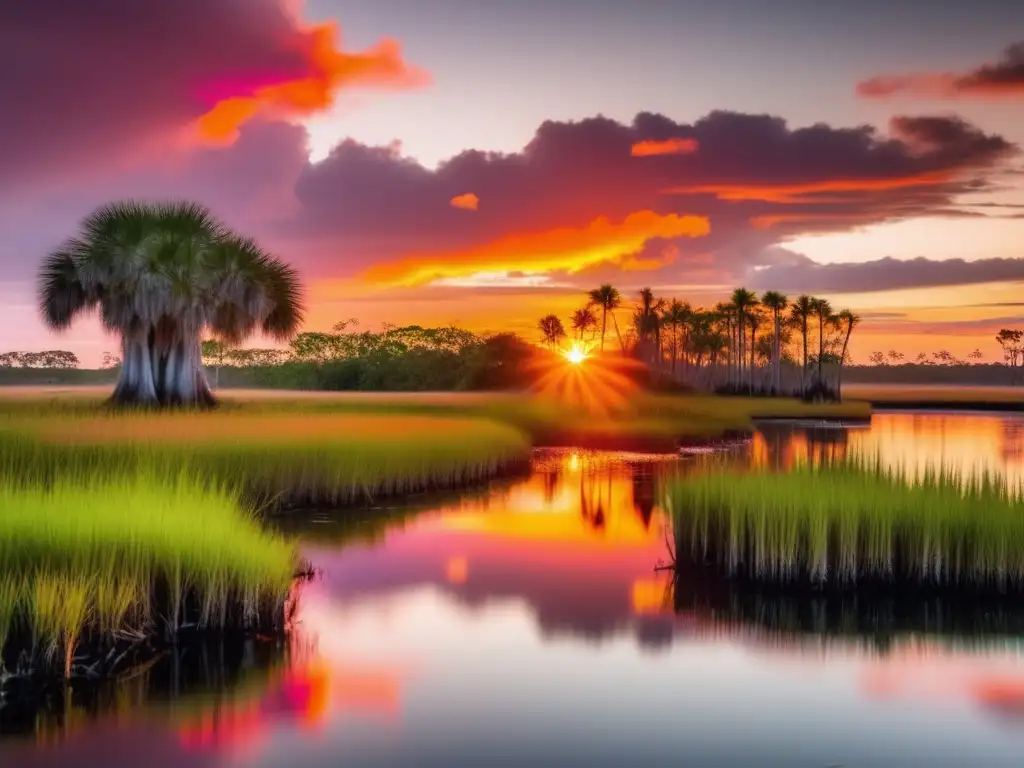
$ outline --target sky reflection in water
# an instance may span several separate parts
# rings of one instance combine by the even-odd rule
[[[653,568],[668,557],[664,524],[655,499],[656,478],[665,471],[699,471],[700,457],[669,461],[556,452],[541,456],[531,479],[434,507],[418,516],[395,515],[358,533],[343,515],[310,526],[307,551],[324,574],[303,592],[303,629],[272,665],[254,664],[256,680],[142,705],[152,694],[143,690],[136,705],[68,727],[50,724],[54,744],[43,747],[24,740],[0,742],[0,763],[16,765],[146,765],[553,765],[571,761],[618,766],[657,760],[699,766],[1019,765],[1024,751],[1024,647],[1016,637],[941,634],[940,605],[903,620],[919,628],[893,636],[843,631],[847,607],[810,623],[774,605],[709,602],[686,583],[674,592],[669,574]],[[1006,416],[927,416],[893,414],[876,416],[870,430],[809,430],[780,424],[719,460],[784,467],[809,455],[879,452],[889,462],[944,461],[971,469],[998,469],[1019,480],[1024,460],[1024,421]]]

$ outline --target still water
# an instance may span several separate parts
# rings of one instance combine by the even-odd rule
[[[860,604],[822,612],[734,596],[708,595],[656,568],[671,557],[655,490],[660,474],[697,471],[709,460],[783,468],[803,457],[861,452],[904,465],[927,461],[1002,472],[1024,480],[1024,418],[1004,415],[880,414],[866,427],[843,430],[772,424],[753,440],[715,455],[651,456],[538,452],[532,477],[456,498],[292,520],[322,578],[302,588],[302,623],[284,648],[256,640],[239,647],[192,650],[91,695],[81,695],[34,717],[0,720],[0,766],[436,766],[659,765],[824,768],[828,766],[1019,766],[1024,764],[1024,630],[1017,616],[994,624],[988,615],[951,624],[938,604],[907,612]]]

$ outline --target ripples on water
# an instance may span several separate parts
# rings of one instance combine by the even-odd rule
[[[785,600],[654,569],[671,558],[655,487],[664,473],[697,472],[709,461],[784,469],[797,461],[860,453],[905,466],[940,462],[970,470],[1000,471],[1019,482],[1024,464],[1024,421],[1007,415],[877,415],[869,429],[842,430],[775,424],[750,441],[727,446],[713,454],[651,455],[539,451],[531,478],[456,497],[415,499],[359,512],[321,512],[290,520],[323,577],[302,590],[302,626],[283,647],[259,639],[226,647],[191,648],[100,691],[80,691],[29,716],[0,712],[1,765],[288,765],[610,765],[657,763],[708,766],[1019,766],[1024,752],[1024,612],[1001,606],[827,600]]]

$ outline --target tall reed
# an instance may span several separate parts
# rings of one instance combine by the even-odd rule
[[[238,495],[222,487],[198,484],[185,474],[170,479],[145,474],[100,481],[74,475],[54,481],[47,487],[0,487],[0,653],[7,669],[22,673],[57,666],[66,677],[72,675],[77,650],[84,645],[101,657],[125,637],[176,636],[185,626],[219,630],[282,626],[282,608],[297,566],[295,544],[263,529],[240,504]]]
[[[929,468],[916,474],[883,465],[879,459],[850,458],[818,465],[805,464],[783,474],[766,471],[743,472],[717,469],[672,481],[664,490],[664,502],[674,517],[677,556],[711,564],[727,575],[769,582],[844,589],[866,584],[980,588],[999,591],[1024,589],[1024,509],[1019,488],[1009,485],[1003,477],[987,473],[967,474],[948,468]]]

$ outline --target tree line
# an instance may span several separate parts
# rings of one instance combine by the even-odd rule
[[[211,373],[215,385],[344,390],[388,390],[411,391],[489,389],[527,386],[530,382],[532,362],[536,362],[537,348],[512,333],[478,334],[454,326],[436,327],[384,325],[381,331],[358,330],[358,321],[351,319],[337,323],[330,332],[304,332],[296,335],[285,349],[249,349],[233,347],[225,341],[211,338],[201,342],[202,361]]]
[[[68,369],[77,369],[80,364],[78,357],[70,351],[58,350],[47,350],[36,352],[23,352],[15,351],[0,353],[0,368]]]
[[[706,384],[719,391],[814,396],[833,396],[841,386],[842,364],[849,361],[848,348],[852,332],[861,319],[849,310],[836,311],[826,299],[805,295],[792,299],[778,291],[766,291],[760,296],[744,287],[734,290],[728,300],[709,307],[694,307],[686,300],[658,297],[649,287],[639,290],[634,304],[626,308],[620,291],[608,283],[586,293],[584,305],[572,313],[569,332],[557,314],[544,315],[537,324],[545,344],[553,349],[564,343],[590,343],[605,352],[610,321],[621,353],[633,355],[672,380],[697,386]],[[620,328],[617,312],[627,308],[630,320]],[[827,365],[837,370],[834,386],[827,382]],[[798,370],[798,381],[783,377],[784,368]]]

